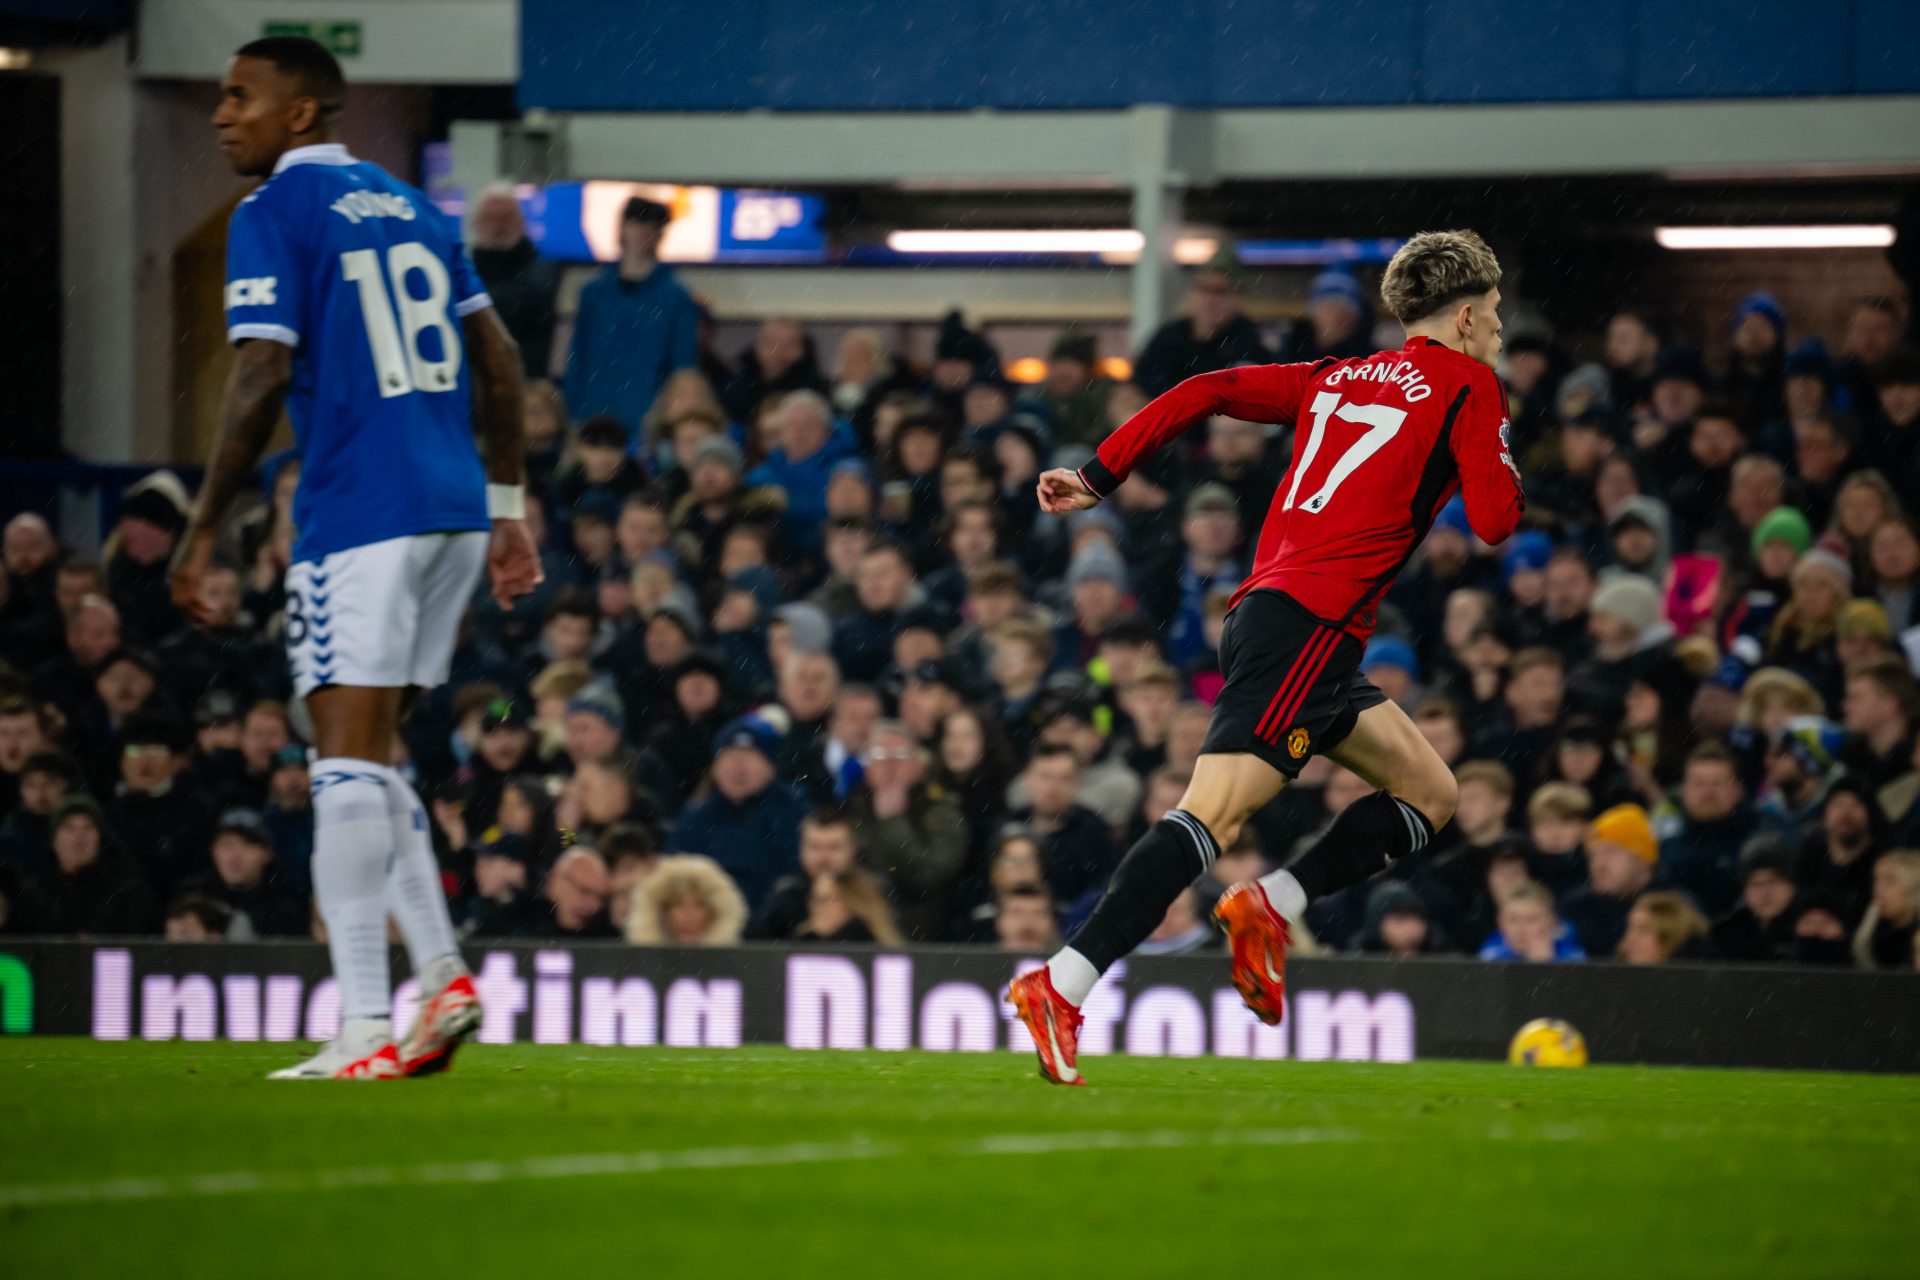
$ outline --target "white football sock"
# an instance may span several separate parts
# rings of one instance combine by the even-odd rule
[[[316,896],[327,930],[333,968],[340,992],[343,1027],[374,1022],[390,1025],[392,993],[387,938],[386,881],[394,853],[394,826],[389,814],[388,783],[381,766],[348,757],[316,760],[311,767],[315,838],[312,872]]]
[[[1077,1007],[1083,1004],[1100,977],[1100,973],[1084,955],[1071,947],[1064,947],[1046,963],[1049,980],[1058,994]]]
[[[459,952],[433,849],[426,811],[409,783],[397,770],[385,768],[387,805],[396,852],[386,882],[388,907],[398,921],[423,998],[430,997],[467,971]]]
[[[1259,883],[1265,891],[1271,904],[1290,924],[1297,923],[1308,905],[1304,889],[1290,871],[1282,868],[1261,877]]]

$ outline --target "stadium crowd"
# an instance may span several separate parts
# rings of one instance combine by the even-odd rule
[[[1124,847],[1182,795],[1217,691],[1220,624],[1291,449],[1290,433],[1221,417],[1198,425],[1094,511],[1043,519],[1032,486],[1044,466],[1079,464],[1106,431],[1184,376],[1243,363],[1369,354],[1375,327],[1357,277],[1336,268],[1316,279],[1306,316],[1274,342],[1241,312],[1235,264],[1211,263],[1120,384],[1101,379],[1090,334],[1062,331],[1040,384],[1012,385],[987,338],[948,316],[930,369],[913,366],[875,330],[847,334],[829,371],[801,322],[771,318],[737,359],[716,352],[706,314],[653,254],[666,211],[639,199],[623,215],[623,255],[583,291],[560,383],[529,379],[527,454],[546,583],[510,612],[476,598],[448,685],[424,698],[393,753],[429,798],[447,894],[470,937],[625,938],[638,945],[780,940],[974,943],[1043,952],[1089,910]],[[1545,333],[1510,332],[1502,367],[1529,504],[1525,528],[1502,547],[1477,546],[1456,500],[1392,589],[1362,666],[1457,771],[1459,813],[1430,848],[1310,910],[1311,945],[1328,950],[1648,964],[1702,958],[1913,969],[1920,890],[1920,537],[1903,501],[1920,479],[1920,364],[1895,301],[1861,300],[1834,355],[1759,293],[1729,316],[1725,363],[1712,368],[1639,309],[1612,316],[1600,361],[1577,363]],[[126,490],[103,559],[70,554],[38,514],[5,525],[0,622],[0,932],[236,939],[312,934],[310,778],[281,641],[305,620],[284,590],[299,460],[286,452],[263,468],[258,506],[230,528],[229,560],[204,583],[211,626],[189,627],[171,602],[166,569],[191,499],[178,478],[159,471]],[[1211,897],[1280,861],[1369,787],[1320,758],[1171,911],[1143,950],[1171,954],[1215,946]],[[474,218],[475,259],[536,376],[554,339],[557,272],[532,250],[510,201],[490,200]]]

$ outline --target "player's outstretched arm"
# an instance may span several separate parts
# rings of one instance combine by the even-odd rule
[[[187,528],[174,555],[170,576],[174,603],[196,623],[205,623],[206,617],[200,598],[200,582],[212,558],[218,526],[238,493],[253,472],[277,423],[292,376],[292,347],[269,339],[253,339],[240,345],[223,392],[216,439],[202,486]]]
[[[1109,496],[1138,464],[1195,424],[1219,412],[1250,422],[1283,423],[1295,421],[1303,391],[1315,365],[1302,363],[1240,367],[1191,377],[1159,396],[1108,435],[1076,478],[1097,499]]]
[[[495,516],[486,560],[493,597],[503,609],[512,609],[514,600],[535,591],[544,578],[535,544],[516,503],[524,504],[524,435],[521,360],[517,346],[493,308],[485,307],[464,318],[463,331],[474,374],[475,413],[485,446],[490,512]]]
[[[1078,472],[1067,468],[1056,468],[1042,473],[1037,479],[1037,495],[1040,508],[1049,514],[1065,514],[1095,506],[1102,499],[1089,488]]]

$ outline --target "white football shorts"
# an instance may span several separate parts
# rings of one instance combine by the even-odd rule
[[[285,635],[297,696],[302,698],[321,686],[434,688],[446,681],[460,625],[483,571],[489,534],[483,530],[403,536],[331,553],[316,561],[297,562],[288,569]]]

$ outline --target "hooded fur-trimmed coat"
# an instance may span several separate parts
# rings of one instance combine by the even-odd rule
[[[713,913],[713,922],[699,941],[701,945],[730,945],[740,941],[747,921],[747,903],[739,889],[715,860],[699,854],[681,854],[662,857],[651,875],[633,890],[635,897],[627,922],[627,940],[638,945],[667,945],[665,915],[669,904],[684,892],[691,891],[703,899]]]

